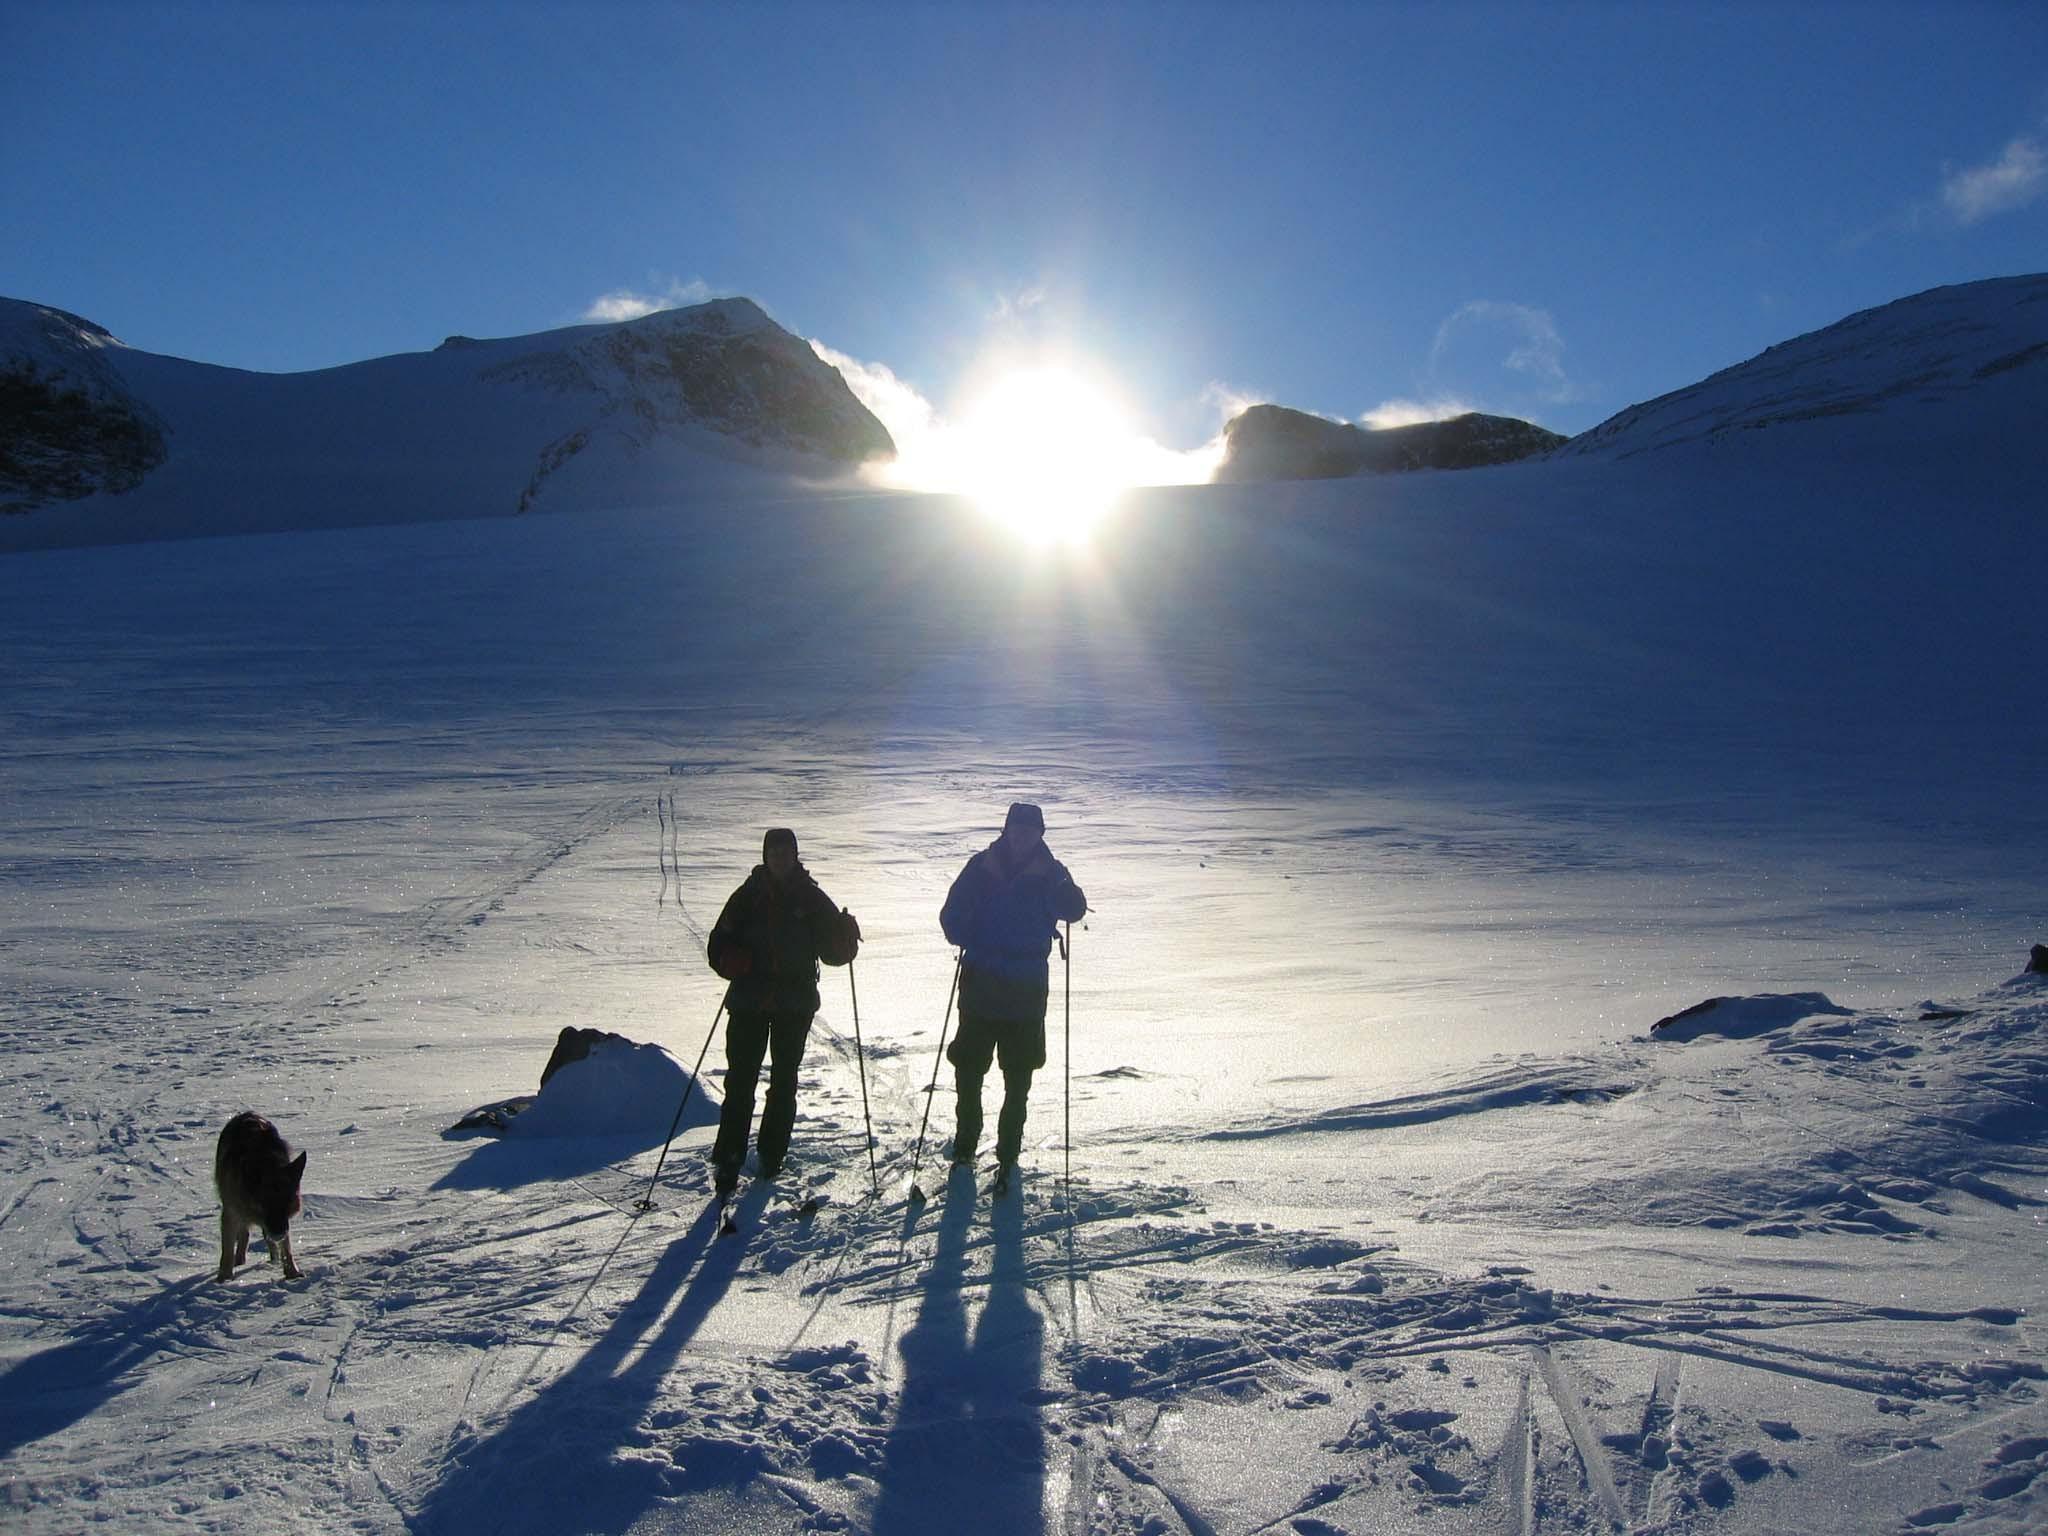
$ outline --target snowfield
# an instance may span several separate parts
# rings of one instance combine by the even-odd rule
[[[0,567],[0,1498],[10,1532],[1049,1532],[1080,1536],[2038,1531],[2048,1527],[2048,977],[2019,972],[2048,929],[2039,670],[2048,624],[2031,563],[2048,449],[2020,430],[2039,368],[2010,367],[1963,390],[1648,452],[1395,479],[1138,495],[1086,551],[1025,551],[954,501],[683,488],[666,507],[13,554]],[[936,917],[949,880],[1025,796],[1094,904],[1061,971],[1018,1194],[944,1169],[951,1074],[941,1073],[914,1204],[906,1196],[952,973]],[[743,1189],[737,1234],[717,1236],[705,1164],[720,1049],[642,1213],[678,1090],[718,1014],[704,931],[777,823],[867,935],[853,977],[827,970],[786,1174]],[[309,1159],[296,1284],[259,1260],[217,1285],[213,1139],[237,1109],[266,1113]],[[531,1093],[565,1024],[646,1042],[565,1069],[504,1137],[451,1129],[473,1108]],[[871,1183],[855,1028],[876,1139]]]

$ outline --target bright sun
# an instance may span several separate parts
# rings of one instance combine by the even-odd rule
[[[1027,536],[1055,542],[1081,540],[1122,494],[1143,477],[1131,451],[1137,436],[1127,414],[1108,392],[1075,372],[1059,367],[1037,367],[1004,373],[977,397],[958,423],[952,446],[959,488],[987,513]]]

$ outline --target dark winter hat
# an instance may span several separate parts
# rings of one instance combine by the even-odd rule
[[[797,851],[797,838],[792,829],[778,827],[766,830],[763,840],[763,857],[773,848],[778,845],[786,844],[793,854]]]
[[[1009,806],[1004,825],[1006,831],[1015,826],[1024,826],[1043,833],[1045,826],[1043,813],[1038,805],[1026,802],[1015,802]]]

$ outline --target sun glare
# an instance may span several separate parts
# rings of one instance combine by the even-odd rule
[[[1017,370],[998,377],[973,403],[959,422],[953,447],[957,457],[960,489],[990,516],[1028,536],[1052,542],[1078,540],[1084,536],[1139,478],[1130,448],[1137,436],[1125,411],[1105,391],[1073,371],[1046,367]]]
[[[958,411],[943,413],[883,365],[862,363],[814,342],[820,357],[839,370],[859,399],[884,423],[897,447],[896,458],[867,470],[871,483],[894,490],[966,496],[984,514],[1032,544],[1079,544],[1127,491],[1137,487],[1208,483],[1226,447],[1222,433],[1195,450],[1169,449],[1141,432],[1113,386],[1091,369],[1064,363],[986,364]]]

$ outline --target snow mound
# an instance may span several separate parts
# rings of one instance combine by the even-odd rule
[[[506,1134],[514,1139],[620,1136],[661,1138],[666,1135],[690,1076],[664,1047],[646,1042],[624,1048],[607,1043],[595,1046],[588,1056],[557,1069],[530,1107],[508,1120]],[[702,1089],[691,1094],[683,1122],[684,1127],[715,1124],[717,1106]]]
[[[1650,1033],[1652,1040],[1687,1042],[1709,1035],[1732,1039],[1746,1039],[1780,1030],[1816,1015],[1848,1016],[1852,1011],[1838,1005],[1820,992],[1712,998],[1653,1023]]]

